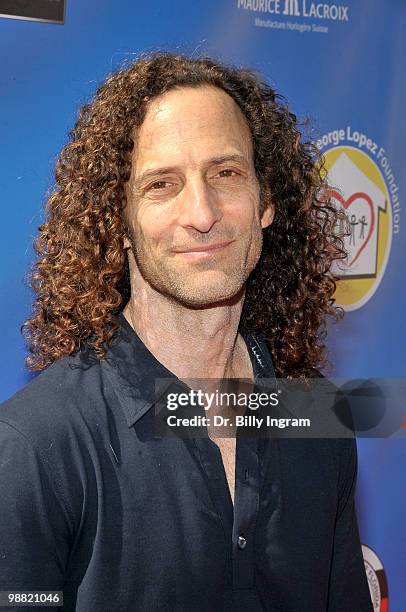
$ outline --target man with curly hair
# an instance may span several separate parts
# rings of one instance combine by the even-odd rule
[[[39,257],[31,279],[36,296],[33,314],[24,327],[30,351],[28,366],[41,374],[0,408],[1,471],[0,590],[63,591],[64,610],[93,611],[305,611],[372,610],[362,557],[354,501],[357,462],[355,439],[283,439],[236,435],[217,438],[209,425],[206,437],[154,436],[155,381],[168,379],[178,386],[191,379],[245,379],[254,383],[267,378],[307,379],[320,376],[318,368],[326,364],[324,340],[327,316],[340,316],[332,298],[335,286],[331,263],[345,256],[340,239],[335,235],[336,211],[322,196],[324,178],[316,149],[302,142],[296,119],[273,89],[252,71],[225,66],[214,60],[156,51],[112,75],[97,91],[94,100],[84,107],[56,166],[57,187],[47,203],[47,217],[35,245]]]

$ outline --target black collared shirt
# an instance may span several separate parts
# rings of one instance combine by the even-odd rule
[[[275,612],[372,612],[354,505],[357,459],[355,439],[266,439],[237,436],[235,503],[233,507],[219,447],[209,438],[154,438],[155,378],[175,378],[147,349],[121,314],[121,326],[110,344],[107,358],[99,362],[86,350],[56,362],[0,407],[0,590],[63,590],[64,610],[84,612],[172,612],[270,611]],[[241,330],[250,352],[255,378],[275,376],[270,355],[264,339]]]

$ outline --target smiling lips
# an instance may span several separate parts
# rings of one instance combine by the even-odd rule
[[[215,254],[220,251],[233,242],[234,241],[228,241],[207,245],[202,245],[196,246],[181,250],[175,250],[175,253],[180,255],[193,256],[197,257],[198,256],[208,257]]]

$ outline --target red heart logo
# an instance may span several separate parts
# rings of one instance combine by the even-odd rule
[[[364,200],[368,205],[370,210],[371,220],[369,231],[366,237],[352,260],[348,265],[348,267],[352,266],[365,248],[373,232],[375,223],[375,219],[374,208],[372,200],[366,193],[360,192],[353,193],[346,201],[342,195],[335,190],[328,190],[327,194],[328,196],[336,199],[341,204],[344,209],[346,209],[357,200],[360,199]]]

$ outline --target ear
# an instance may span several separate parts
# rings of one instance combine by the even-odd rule
[[[265,207],[265,208],[261,216],[261,225],[262,229],[264,229],[271,225],[272,221],[273,222],[275,210],[274,205],[270,201]]]

